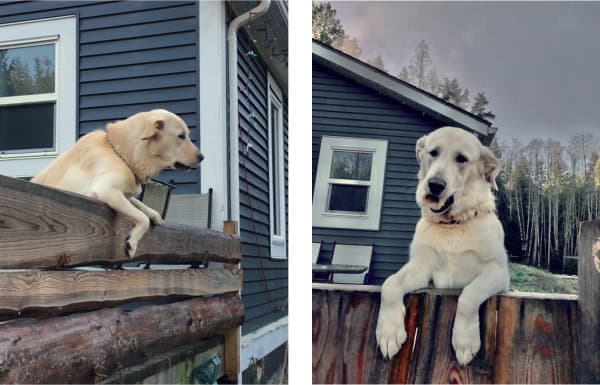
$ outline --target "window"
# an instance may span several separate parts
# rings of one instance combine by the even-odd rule
[[[0,25],[0,173],[18,177],[30,177],[35,175],[57,156],[72,145],[76,138],[75,105],[76,22],[74,17],[59,18],[6,24]]]
[[[387,141],[370,139],[334,137],[324,136],[322,139],[313,200],[313,226],[320,227],[378,230],[379,228],[385,169],[387,146]]]
[[[282,93],[272,77],[269,74],[268,87],[268,113],[269,131],[268,135],[269,147],[269,185],[270,219],[271,257],[276,258],[286,258],[286,234],[285,209],[284,157]]]

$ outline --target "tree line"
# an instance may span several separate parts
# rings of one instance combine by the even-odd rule
[[[591,133],[574,134],[566,144],[550,139],[534,138],[526,144],[514,139],[510,142],[492,143],[492,149],[501,160],[502,168],[497,180],[499,188],[497,194],[498,212],[505,231],[505,242],[509,255],[515,256],[528,264],[554,271],[563,271],[564,256],[576,256],[578,226],[579,222],[600,219],[600,139]]]

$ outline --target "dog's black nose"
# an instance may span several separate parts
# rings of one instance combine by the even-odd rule
[[[201,154],[203,153],[198,153],[198,163],[200,163],[204,158],[205,157]]]
[[[446,182],[444,180],[437,178],[431,178],[428,182],[429,189],[431,194],[438,196],[443,192],[446,186]]]

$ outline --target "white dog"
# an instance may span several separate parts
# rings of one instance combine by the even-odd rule
[[[141,191],[141,186],[166,168],[181,170],[196,166],[203,158],[198,148],[191,142],[187,125],[180,117],[166,110],[158,109],[136,114],[126,119],[108,124],[105,131],[99,130],[89,133],[78,140],[76,144],[52,162],[35,177],[32,182],[81,194],[103,201],[110,207],[133,221],[134,225],[124,244],[125,253],[131,258],[135,255],[139,241],[148,229],[151,221],[155,224],[162,224],[161,215],[135,198]]]
[[[436,288],[464,288],[459,298],[453,330],[452,341],[457,360],[462,365],[468,364],[480,349],[479,321],[478,310],[481,304],[491,296],[509,288],[509,277],[503,229],[496,215],[494,197],[490,188],[497,189],[495,179],[499,171],[499,163],[489,149],[483,146],[473,134],[459,128],[443,127],[419,139],[416,145],[416,155],[420,165],[416,200],[421,209],[421,218],[417,224],[414,237],[410,247],[410,260],[398,272],[387,278],[382,287],[380,312],[376,332],[377,341],[384,357],[391,358],[398,352],[406,339],[404,295],[409,292],[428,286],[431,280]]]

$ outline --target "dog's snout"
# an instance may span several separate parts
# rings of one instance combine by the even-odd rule
[[[197,158],[197,163],[203,162],[202,161],[204,158],[203,154],[199,152],[198,151]]]
[[[446,186],[446,182],[443,180],[439,178],[430,178],[428,182],[428,186],[431,194],[438,196],[443,192]]]

